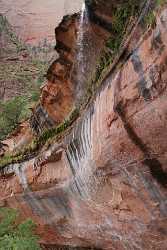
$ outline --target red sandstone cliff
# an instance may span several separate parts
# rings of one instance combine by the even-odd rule
[[[82,28],[84,33],[83,41],[82,41],[84,45],[83,49],[83,53],[87,61],[86,66],[83,70],[82,74],[80,74],[78,79],[78,67],[77,62],[80,58],[77,58],[77,54],[78,50],[77,43],[79,43],[78,38],[80,17],[77,13],[72,16],[66,16],[62,21],[59,26],[55,31],[56,39],[56,50],[59,54],[59,58],[53,62],[49,68],[46,76],[47,80],[45,84],[42,86],[42,90],[40,104],[34,110],[33,114],[31,121],[31,125],[35,132],[39,133],[45,129],[52,126],[58,124],[64,120],[70,112],[81,97],[85,95],[86,85],[90,77],[96,66],[96,62],[105,43],[110,34],[108,29],[103,26],[105,25],[100,25],[93,21],[85,24]],[[47,112],[47,116],[39,114]],[[91,47],[91,50],[87,49]],[[35,117],[38,116],[38,119]]]
[[[123,60],[116,69],[111,71],[104,79],[101,87],[95,97],[67,135],[58,141],[54,141],[43,148],[37,156],[28,161],[8,166],[1,172],[0,188],[1,206],[8,206],[18,208],[22,213],[23,217],[30,216],[37,222],[40,235],[43,243],[48,244],[95,247],[104,249],[123,250],[121,249],[166,250],[167,220],[167,170],[166,166],[167,158],[166,150],[167,146],[166,138],[167,114],[166,98],[167,92],[166,86],[167,76],[167,48],[166,44],[167,10],[166,5],[157,16],[156,25],[145,32],[140,40]],[[77,16],[73,17],[63,21],[57,31],[57,47],[61,57],[51,65],[47,75],[48,81],[43,88],[41,103],[55,123],[61,121],[67,114],[74,103],[75,86],[71,77],[75,55],[73,47],[76,42]],[[100,26],[96,29],[104,30]],[[101,43],[105,43],[102,38]]]
[[[4,1],[6,0],[0,0],[0,13],[7,17],[19,38],[21,38],[24,43],[35,46],[41,45],[46,41],[51,44],[55,44],[55,39],[53,31],[56,26],[61,22],[63,16],[69,14],[79,11],[81,7],[82,0],[72,0],[74,1],[64,0],[58,1],[50,0],[46,1],[42,0],[24,0],[24,2],[21,0],[16,1],[12,0]]]

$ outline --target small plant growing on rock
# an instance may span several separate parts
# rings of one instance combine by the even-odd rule
[[[32,153],[37,153],[37,152],[48,140],[61,134],[68,128],[72,125],[75,120],[79,117],[79,110],[78,108],[74,108],[68,118],[68,119],[63,122],[57,126],[53,128],[49,129],[45,131],[37,138],[36,138],[27,146],[21,151],[17,152],[14,154],[5,154],[0,160],[0,168],[3,168],[8,165],[18,163],[27,159],[29,159],[29,156],[33,156],[34,154]]]
[[[7,208],[1,208],[0,211],[0,250],[39,250],[41,249],[38,243],[38,237],[34,235],[35,225],[32,220],[28,219],[20,224],[17,223],[18,218],[18,214],[16,210]]]
[[[0,139],[4,139],[4,137],[14,130],[22,119],[26,119],[28,116],[28,110],[27,108],[28,104],[27,100],[24,96],[20,97],[16,97],[6,102],[0,102],[0,110],[1,114],[0,121]]]

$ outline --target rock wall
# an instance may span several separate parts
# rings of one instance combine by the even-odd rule
[[[83,115],[77,122],[69,135],[60,142],[54,143],[41,151],[37,157],[28,162],[6,167],[1,173],[0,188],[1,204],[17,208],[21,211],[23,217],[31,216],[38,223],[38,232],[42,238],[41,242],[47,244],[60,244],[74,246],[83,246],[114,250],[134,249],[149,250],[166,250],[167,206],[167,171],[166,166],[167,156],[166,151],[167,145],[166,138],[167,134],[166,130],[167,122],[166,115],[167,111],[166,98],[167,94],[166,83],[167,77],[166,68],[167,48],[166,43],[167,11],[166,6],[157,17],[156,27],[150,29],[144,34],[123,65],[118,71],[110,73],[105,79],[94,100],[89,106]]]
[[[58,25],[61,21],[63,16],[69,14],[77,12],[81,9],[82,0],[75,0],[71,1],[67,0],[58,1],[50,0],[46,1],[42,0],[34,0],[36,1],[28,0],[24,1],[20,0],[17,1],[11,0],[8,1],[2,0],[0,2],[0,13],[6,16],[11,24],[14,28],[17,34],[25,43],[36,46],[44,42],[45,39],[49,43],[54,44],[55,42],[54,30]]]
[[[81,16],[83,13],[70,16],[65,16],[59,26],[55,29],[56,41],[56,46],[55,48],[59,55],[59,58],[54,61],[49,68],[46,76],[47,80],[42,87],[40,105],[46,111],[47,115],[53,120],[55,125],[61,123],[70,112],[75,105],[79,103],[86,92],[92,74],[96,67],[96,63],[100,55],[100,53],[106,41],[110,35],[109,30],[105,27],[104,23],[98,23],[97,20],[89,20],[89,15],[86,9],[83,16],[84,21],[83,26],[81,22]],[[34,118],[31,119],[31,125],[36,133],[42,131],[50,126],[47,122],[46,118],[46,126],[43,127],[43,130],[39,129],[42,118],[39,114],[38,120],[39,124],[36,128],[33,124]],[[34,116],[38,111],[37,109],[33,109]],[[111,24],[111,18],[110,20],[110,26]]]

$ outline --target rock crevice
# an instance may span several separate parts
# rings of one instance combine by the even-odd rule
[[[156,25],[143,35],[123,64],[118,64],[104,79],[101,87],[92,101],[66,135],[57,141],[53,141],[41,150],[39,155],[21,165],[12,165],[4,169],[3,177],[0,182],[1,203],[11,207],[17,207],[22,213],[23,217],[32,217],[38,224],[38,232],[44,244],[75,246],[117,250],[132,249],[152,250],[166,250],[167,201],[166,176],[167,170],[166,166],[167,156],[166,152],[167,144],[166,138],[167,134],[166,128],[167,124],[167,92],[165,84],[167,79],[166,64],[167,53],[166,38],[167,9],[165,6],[157,16]],[[76,78],[71,75],[75,72],[75,50],[76,36],[78,29],[78,15],[65,18],[57,31],[58,47],[60,58],[52,64],[48,72],[48,81],[43,88],[41,100],[48,113],[55,123],[62,120],[69,111],[66,107],[72,105]],[[163,53],[160,53],[160,47],[152,48],[158,29],[161,35],[161,46],[163,43]],[[92,27],[96,30],[103,31],[93,22]],[[99,39],[102,47],[106,39]],[[108,36],[108,32],[104,28],[103,32]]]

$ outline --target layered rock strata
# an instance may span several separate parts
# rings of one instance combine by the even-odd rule
[[[65,16],[57,29],[55,29],[56,41],[56,46],[55,48],[59,55],[59,58],[54,61],[49,68],[46,76],[47,80],[42,87],[40,105],[42,109],[46,111],[46,120],[45,122],[46,126],[42,126],[43,130],[50,127],[51,123],[47,121],[47,117],[50,117],[56,125],[63,121],[67,116],[75,105],[79,102],[85,94],[93,71],[95,71],[97,61],[100,55],[100,53],[108,38],[111,34],[104,24],[96,22],[95,20],[89,21],[89,14],[85,8],[85,13],[82,13],[83,17],[77,14],[70,16]],[[36,113],[38,113],[38,108],[33,111],[34,115],[31,120],[31,125],[35,133],[41,132],[41,125],[43,117],[38,116],[39,125],[34,123]],[[111,18],[110,20],[110,26],[111,24]],[[80,57],[77,57],[79,53]]]
[[[24,4],[22,0],[15,1],[13,0],[6,1],[2,0],[0,2],[0,13],[7,17],[16,32],[17,35],[23,42],[32,46],[41,46],[45,43],[50,44],[55,44],[55,39],[53,31],[55,27],[59,25],[63,16],[67,14],[75,13],[80,11],[82,3],[82,0],[72,0],[74,1],[66,0],[57,1],[51,0],[46,1],[42,0],[24,0]]]
[[[166,250],[167,220],[167,171],[166,167],[167,157],[166,151],[167,145],[166,139],[167,133],[166,128],[167,124],[166,113],[166,99],[167,91],[166,87],[167,75],[166,69],[167,63],[166,29],[167,25],[167,9],[165,8],[157,17],[156,27],[147,31],[141,39],[120,69],[106,77],[94,100],[89,106],[83,115],[77,122],[69,135],[64,138],[61,142],[52,144],[37,157],[27,162],[6,167],[1,173],[0,187],[1,204],[17,208],[22,212],[22,217],[31,217],[38,223],[38,232],[42,238],[41,243],[70,245],[71,246],[83,246],[114,250],[134,249],[149,250],[153,249],[160,250]]]

